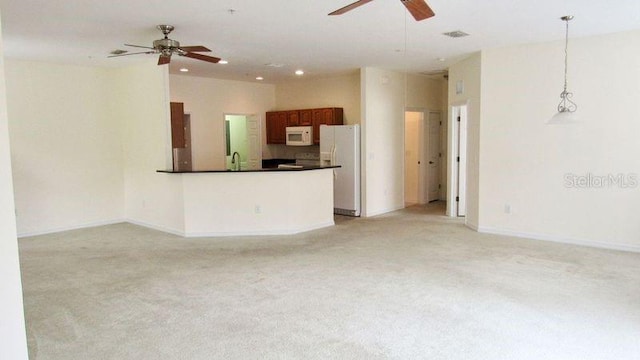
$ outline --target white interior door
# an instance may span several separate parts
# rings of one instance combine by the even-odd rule
[[[260,132],[260,118],[256,115],[249,115],[246,117],[247,129],[248,151],[247,161],[247,165],[249,169],[260,169],[262,166],[261,139]]]
[[[430,112],[429,115],[428,150],[427,155],[427,174],[428,180],[427,201],[429,202],[439,200],[440,194],[440,166],[441,162],[440,153],[440,138],[441,116],[440,112]]]
[[[451,116],[448,128],[449,139],[448,144],[448,168],[447,189],[447,216],[466,216],[466,201],[467,147],[467,105],[466,105],[453,106],[451,109]]]
[[[459,116],[457,120],[458,124],[458,179],[458,189],[457,193],[458,199],[457,212],[457,216],[466,216],[466,188],[467,150],[466,152],[467,144],[467,106],[462,106],[459,112]]]

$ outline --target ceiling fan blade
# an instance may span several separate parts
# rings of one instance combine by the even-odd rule
[[[117,57],[133,55],[144,54],[153,54],[156,52],[154,51],[147,51],[145,52],[128,53],[122,54],[112,55],[108,56],[109,58],[113,57]]]
[[[420,21],[434,16],[435,14],[433,11],[424,0],[400,0],[415,19],[416,21]]]
[[[129,44],[123,44],[126,46],[132,47],[143,48],[155,50],[155,48],[146,46],[135,45]]]
[[[211,50],[203,46],[183,46],[179,48],[187,52],[211,52]]]
[[[213,63],[217,63],[221,60],[220,58],[194,53],[188,52],[182,55],[183,56],[184,56],[195,59],[209,62]]]
[[[158,61],[158,65],[162,65],[170,63],[171,57],[172,56],[168,56],[160,55]]]
[[[340,15],[345,13],[369,2],[373,0],[360,0],[339,9],[328,14],[329,15]]]

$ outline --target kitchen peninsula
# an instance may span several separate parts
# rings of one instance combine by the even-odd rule
[[[265,169],[236,171],[224,170],[189,171],[157,170],[169,176],[180,178],[174,183],[182,197],[182,208],[175,212],[183,217],[183,230],[171,232],[188,237],[247,235],[292,234],[334,225],[333,214],[333,167],[305,167],[293,169]]]

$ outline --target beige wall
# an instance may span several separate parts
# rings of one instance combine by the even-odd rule
[[[224,114],[256,114],[259,118],[262,125],[262,144],[266,144],[265,113],[275,108],[275,86],[268,84],[256,84],[256,83],[176,75],[170,75],[170,95],[171,101],[184,103],[185,111],[191,114],[192,148],[193,152],[193,170],[204,169],[225,169],[226,157],[224,122]],[[263,145],[263,158],[271,158],[268,146]]]
[[[344,118],[345,124],[359,124],[361,116],[360,101],[360,74],[357,70],[352,73],[338,76],[324,78],[300,79],[285,83],[280,83],[276,85],[276,108],[273,110],[285,110],[330,107],[340,107],[344,109]]]
[[[480,146],[481,82],[481,53],[477,53],[450,67],[449,72],[448,100],[449,106],[467,104],[468,108],[467,141],[467,152],[466,157],[467,161],[466,202],[466,223],[472,227],[477,229],[479,214],[479,199]],[[447,165],[449,177],[451,175],[451,169],[455,162],[452,156],[453,144],[448,144],[448,152]],[[458,81],[462,81],[464,85],[464,90],[462,94],[456,94],[456,85]],[[448,123],[448,133],[451,133],[452,121]],[[452,190],[448,186],[447,193],[452,195]]]
[[[8,60],[6,64],[7,88],[7,106],[9,118],[18,232],[22,236],[119,221],[123,219],[123,164],[122,119],[114,111],[119,104],[112,103],[112,69]]]
[[[405,203],[410,203],[414,204],[423,201],[419,198],[419,193],[418,189],[420,172],[418,166],[418,162],[420,158],[420,144],[419,140],[420,130],[420,123],[422,114],[418,112],[405,112],[405,127],[404,162],[405,166],[404,173],[404,199]]]
[[[14,210],[14,200],[12,180],[12,170],[10,156],[8,123],[4,66],[4,61],[1,31],[0,32],[0,170],[0,220],[0,295],[0,345],[0,359],[28,360],[22,295],[16,226]]]
[[[446,111],[447,107],[447,94],[443,92],[443,87],[447,86],[445,79],[435,79],[420,75],[416,75],[412,74],[407,76],[407,107],[418,108],[423,108],[430,111]]]
[[[603,176],[640,174],[640,106],[640,31],[635,31],[595,37],[571,39],[569,47],[569,89],[578,105],[579,124],[566,126],[544,125],[557,108],[563,80],[563,42],[519,46],[484,51],[482,55],[482,123],[480,141],[480,230],[514,234],[529,237],[640,251],[640,186],[624,186],[573,188],[565,186],[566,174]],[[511,213],[504,212],[505,205],[511,206]]]
[[[176,233],[184,232],[183,203],[183,194],[179,185],[181,181],[177,177],[159,173],[155,170],[171,168],[169,99],[168,86],[168,68],[163,66],[156,66],[153,60],[142,64],[113,70],[114,92],[112,102],[117,106],[114,112],[123,122],[122,128],[125,158],[124,163],[124,198],[125,216],[127,221]]]

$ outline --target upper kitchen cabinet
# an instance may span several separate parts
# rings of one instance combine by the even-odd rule
[[[286,144],[286,126],[313,126],[313,136],[314,144],[319,144],[319,128],[321,124],[332,125],[343,125],[343,108],[321,108],[317,109],[293,110],[266,112],[267,144]]]
[[[312,123],[313,110],[311,109],[308,109],[304,110],[299,110],[299,126],[312,126],[313,122]]]
[[[171,132],[172,148],[185,148],[184,111],[184,104],[177,102],[171,102],[170,105]]]
[[[299,111],[297,110],[293,110],[291,111],[287,111],[287,126],[299,126],[300,124],[299,115]]]
[[[275,112],[266,112],[266,126],[267,144],[286,144],[286,128],[288,125],[288,111],[277,111]]]
[[[322,108],[320,109],[312,109],[312,118],[313,134],[314,144],[319,144],[320,140],[320,125],[343,125],[343,108]]]

